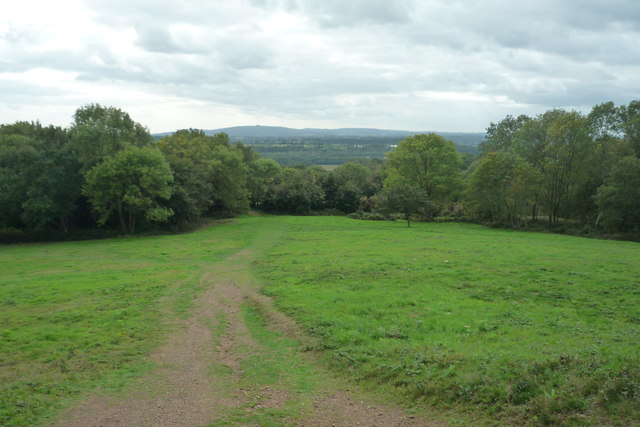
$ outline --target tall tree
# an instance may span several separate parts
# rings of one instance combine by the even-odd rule
[[[170,136],[162,138],[158,141],[158,146],[168,161],[174,173],[174,192],[168,204],[176,213],[175,218],[176,222],[194,222],[203,214],[210,210],[236,211],[245,208],[248,203],[248,193],[246,189],[247,175],[247,166],[243,160],[243,150],[233,148],[230,144],[228,136],[222,133],[208,137],[202,130],[188,129],[177,131]]]
[[[418,215],[424,217],[433,207],[429,205],[432,203],[427,197],[424,191],[414,183],[408,182],[401,178],[397,177],[394,179],[386,180],[384,189],[380,195],[379,204],[382,211],[388,214],[395,213],[401,213],[407,222],[407,227],[411,227],[411,218]]]
[[[589,157],[589,151],[592,147],[586,125],[586,120],[576,111],[563,114],[552,122],[548,128],[543,169],[543,185],[549,224],[555,224],[559,220],[563,203],[571,203],[573,194],[580,178],[584,176],[584,161]]]
[[[266,198],[263,203],[263,207],[269,211],[298,214],[304,215],[309,214],[324,207],[324,195],[319,172],[310,168],[282,168],[279,175],[270,183]]]
[[[602,185],[615,164],[621,159],[622,147],[622,118],[620,113],[620,109],[616,108],[613,102],[608,102],[594,106],[587,117],[587,127],[590,135],[595,145],[594,160],[598,173],[599,182],[598,185]]]
[[[134,232],[137,219],[141,216],[151,222],[166,222],[173,213],[171,209],[164,207],[160,202],[169,199],[172,190],[170,184],[174,181],[169,165],[159,150],[155,148],[149,148],[127,147],[114,155],[106,158],[86,173],[86,182],[83,188],[83,192],[89,199],[90,204],[98,215],[98,224],[104,224],[115,214],[123,232]]]
[[[360,164],[350,162],[340,166],[331,172],[328,179],[329,187],[333,186],[331,193],[325,190],[328,206],[339,210],[345,213],[355,212],[359,208],[362,197],[370,197],[376,193],[377,189],[373,180],[373,175],[370,169]]]
[[[249,194],[247,188],[247,181],[248,167],[243,161],[242,153],[222,145],[216,145],[213,149],[213,155],[214,159],[212,176],[214,209],[229,212],[239,212],[245,210],[249,205]]]
[[[495,151],[508,151],[512,149],[514,142],[516,133],[523,125],[532,119],[524,114],[514,118],[512,115],[507,115],[506,118],[497,123],[491,122],[486,131],[486,140],[481,143],[479,147],[482,154],[484,154]]]
[[[69,230],[71,219],[76,206],[77,199],[80,194],[81,180],[78,170],[79,166],[69,150],[67,134],[65,130],[54,126],[43,127],[39,122],[18,122],[11,125],[0,125],[0,217],[5,224],[20,228],[37,229],[45,229],[55,225],[65,232]]]
[[[595,198],[597,204],[602,214],[601,216],[603,224],[611,230],[627,232],[638,231],[640,228],[640,159],[633,156],[623,158],[614,169],[604,186],[600,187]]]
[[[508,222],[514,227],[526,222],[526,218],[539,190],[540,180],[540,175],[534,168],[513,152],[499,151],[489,153],[482,157],[476,165],[470,177],[467,192],[467,198],[470,207],[476,216],[494,223],[504,223]]]
[[[129,146],[143,147],[152,145],[152,139],[147,128],[131,119],[128,113],[114,107],[104,107],[98,104],[89,104],[76,110],[73,123],[69,131],[72,148],[82,166],[82,173],[86,172],[105,158],[115,155],[119,151]]]
[[[460,166],[461,160],[453,142],[449,141],[438,135],[433,133],[411,136],[401,141],[395,149],[387,154],[387,177],[384,183],[385,189],[402,181],[407,185],[415,186],[421,190],[429,203],[425,205],[428,218],[434,215],[448,202],[452,200],[461,188]]]
[[[247,187],[249,194],[251,206],[259,209],[267,199],[271,187],[281,173],[282,168],[275,160],[267,158],[262,158],[258,157],[250,161],[247,181]]]
[[[624,133],[624,139],[634,151],[636,157],[640,158],[640,100],[635,100],[630,102],[627,106],[622,106],[620,109],[621,123],[621,127]]]
[[[548,177],[550,170],[550,166],[554,165],[559,166],[556,161],[549,162],[549,156],[560,152],[556,149],[559,147],[550,136],[549,132],[553,124],[557,121],[570,114],[564,110],[560,109],[551,109],[533,119],[525,122],[514,134],[514,139],[513,150],[517,154],[533,167],[540,174]],[[545,189],[549,190],[550,185],[547,178],[547,184],[541,187],[539,192],[534,195],[534,199],[531,208],[531,216],[534,221],[538,219],[540,204],[548,210],[550,205],[548,190],[545,195]],[[562,200],[565,193],[561,191],[554,193],[559,199],[558,204]]]

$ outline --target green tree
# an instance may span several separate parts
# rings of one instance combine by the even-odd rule
[[[620,108],[621,128],[624,134],[624,139],[634,152],[636,157],[640,158],[640,100],[635,100],[630,102],[627,106],[623,106]]]
[[[413,216],[425,216],[425,211],[430,210],[430,201],[423,190],[415,184],[402,179],[393,179],[385,182],[385,186],[380,196],[379,205],[382,211],[388,214],[397,213],[401,213],[407,222],[407,226],[411,228],[411,220]]]
[[[523,125],[531,120],[531,118],[525,115],[521,115],[515,118],[509,114],[506,118],[497,123],[490,123],[490,124],[486,131],[486,140],[482,142],[479,146],[481,153],[485,154],[490,152],[499,151],[508,151],[512,149],[514,142],[516,133]]]
[[[282,171],[282,167],[273,159],[258,157],[250,161],[247,182],[247,187],[249,194],[251,205],[256,208],[261,208],[263,204],[269,196],[269,192]]]
[[[214,209],[230,212],[240,212],[248,208],[249,202],[249,194],[247,188],[247,179],[248,169],[243,161],[242,154],[225,146],[214,146],[213,155],[215,159],[213,165],[213,177],[212,175]]]
[[[477,217],[495,223],[504,223],[508,222],[514,227],[526,222],[526,217],[539,189],[540,177],[534,168],[517,155],[511,152],[500,151],[487,153],[475,166],[469,180],[469,185],[467,189],[467,198],[470,209]]]
[[[623,142],[620,137],[622,134],[622,123],[620,111],[611,101],[594,106],[587,117],[587,127],[590,135],[595,145],[595,150],[593,159],[594,165],[597,168],[599,181],[598,185],[602,185],[615,164],[623,157]]]
[[[595,199],[601,214],[602,223],[608,228],[613,231],[621,231],[628,232],[637,231],[640,227],[640,160],[632,155],[621,160],[608,179],[606,184],[598,189]]]
[[[89,104],[76,110],[73,123],[69,131],[71,145],[84,173],[107,157],[115,155],[119,151],[129,146],[143,147],[152,145],[152,139],[147,128],[131,119],[128,113],[114,107],[104,107],[98,104]]]
[[[77,199],[80,194],[81,180],[78,170],[79,166],[69,150],[67,134],[64,129],[52,126],[44,127],[38,122],[18,122],[11,125],[0,125],[0,217],[7,226],[31,229],[45,229],[56,226],[65,232],[69,230],[72,217],[77,205]]]
[[[328,207],[335,208],[345,213],[354,212],[359,209],[362,197],[371,197],[376,193],[377,189],[375,185],[373,174],[370,169],[360,164],[350,162],[340,166],[331,172],[328,181],[331,184],[326,187],[335,187],[330,189],[330,193],[325,190]]]
[[[550,125],[547,132],[547,142],[544,153],[545,154],[543,166],[543,188],[548,216],[550,225],[558,222],[563,205],[570,205],[577,185],[585,173],[586,160],[590,155],[589,150],[593,148],[587,131],[586,120],[577,112],[570,112],[562,115],[553,121]]]
[[[269,211],[288,213],[303,215],[309,214],[324,207],[324,193],[322,187],[321,179],[322,175],[318,171],[311,168],[282,168],[281,173],[273,180],[268,191],[268,195],[263,204],[264,208]]]
[[[167,204],[175,211],[175,222],[194,222],[204,213],[211,210],[220,210],[230,212],[240,211],[248,206],[248,193],[246,189],[247,177],[247,166],[243,160],[243,150],[234,149],[230,144],[228,136],[224,133],[208,136],[201,130],[188,129],[177,131],[170,136],[162,138],[158,141],[158,146],[168,161],[174,173],[174,192]]]
[[[387,154],[387,176],[384,183],[385,192],[389,186],[395,186],[398,181],[410,186],[419,188],[426,197],[420,198],[429,202],[425,205],[426,217],[432,217],[448,202],[454,199],[461,188],[460,166],[461,160],[453,142],[449,141],[438,135],[432,133],[412,136],[401,141],[395,149]]]
[[[593,145],[589,136],[586,119],[576,112],[569,112],[559,109],[552,109],[526,122],[515,132],[513,150],[536,170],[542,177],[542,185],[539,192],[534,197],[534,201],[531,207],[531,214],[534,222],[537,218],[540,204],[544,208],[549,219],[549,224],[557,223],[562,210],[566,216],[572,211],[571,204],[575,195],[579,193],[579,188],[585,178],[585,173]]]
[[[160,201],[169,199],[172,190],[170,185],[173,181],[171,170],[168,163],[158,149],[146,147],[142,148],[134,147],[127,147],[114,155],[106,158],[86,173],[86,182],[83,188],[83,193],[87,196],[92,207],[98,215],[98,223],[103,226],[115,213],[123,232],[134,232],[137,218],[141,216],[151,222],[166,222],[173,213],[172,210],[161,205]]]

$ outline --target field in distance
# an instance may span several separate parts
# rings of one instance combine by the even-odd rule
[[[171,321],[187,313],[192,300],[204,290],[200,277],[212,265],[250,246],[257,260],[246,265],[265,293],[273,297],[277,307],[296,320],[311,337],[298,350],[308,350],[323,367],[420,412],[422,408],[434,408],[450,421],[461,419],[503,424],[634,425],[640,415],[640,246],[636,243],[596,240],[549,234],[496,230],[467,224],[422,222],[409,229],[403,222],[358,221],[341,217],[306,217],[262,216],[242,218],[185,235],[129,238],[87,242],[0,246],[0,424],[32,425],[55,413],[68,399],[86,395],[96,387],[117,389],[154,367],[146,360],[150,351],[164,341]]]

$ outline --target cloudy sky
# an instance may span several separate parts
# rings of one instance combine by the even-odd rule
[[[506,114],[539,114],[554,106],[587,112],[593,105],[611,100],[618,105],[640,98],[640,0],[539,0],[524,2],[509,0],[205,0],[182,1],[150,0],[3,0],[0,12],[0,123],[38,119],[44,124],[69,125],[75,108],[92,102],[119,107],[155,133],[190,127],[205,129],[254,124],[296,127],[372,127],[390,129],[452,131],[483,131],[491,121],[501,120]]]

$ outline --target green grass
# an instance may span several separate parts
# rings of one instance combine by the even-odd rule
[[[237,223],[214,226],[192,234],[51,244],[0,246],[0,396],[0,425],[31,425],[41,421],[54,410],[85,391],[98,386],[104,389],[118,389],[130,378],[151,367],[143,357],[166,336],[170,319],[185,314],[200,286],[200,277],[207,266],[222,259],[225,255],[247,245],[251,236],[249,224]]]
[[[231,426],[244,425],[277,426],[299,424],[302,415],[312,408],[312,399],[321,387],[326,387],[327,379],[300,354],[300,343],[270,329],[265,320],[260,307],[252,304],[245,304],[243,308],[243,318],[257,348],[238,349],[240,353],[246,356],[241,365],[242,375],[236,386],[245,393],[245,404],[231,410],[223,417],[214,422],[211,426]],[[272,394],[278,394],[281,401],[277,408],[261,405]]]
[[[409,230],[404,223],[355,221],[343,218],[288,218],[273,220],[287,223],[288,237],[265,254],[258,265],[267,294],[274,296],[279,307],[300,322],[317,340],[317,346],[330,366],[365,383],[385,385],[401,392],[405,400],[461,410],[475,410],[499,418],[544,423],[598,424],[603,421],[624,424],[639,420],[640,410],[640,245],[633,243],[584,239],[557,235],[495,230],[472,225],[449,223],[417,224]]]
[[[640,244],[586,239],[558,235],[497,230],[456,223],[419,223],[408,229],[403,222],[373,222],[331,217],[249,217],[189,234],[50,244],[0,246],[0,425],[44,424],[59,409],[95,388],[116,391],[153,366],[145,358],[167,336],[173,319],[186,315],[201,286],[202,273],[229,255],[246,248],[257,255],[258,261],[245,266],[255,271],[266,292],[312,336],[312,346],[325,366],[381,394],[391,391],[413,408],[433,407],[450,412],[452,420],[492,419],[505,424],[637,424],[640,417]],[[250,403],[225,415],[217,424],[255,423],[272,426],[301,419],[317,391],[326,387],[322,374],[299,355],[301,345],[269,329],[257,306],[245,305],[243,317],[258,348],[247,352],[240,385],[252,393]],[[275,411],[259,407],[261,386],[287,392],[292,398]],[[211,366],[213,376],[230,375],[221,367]]]

